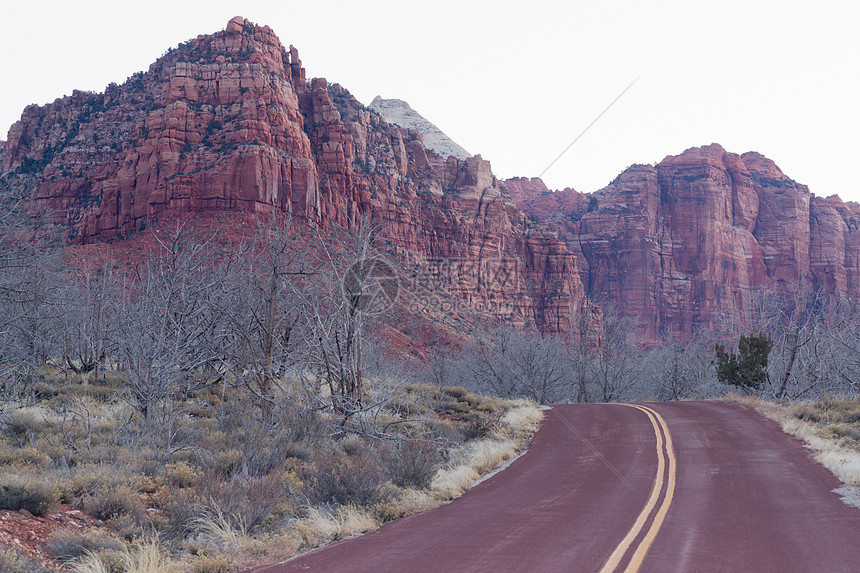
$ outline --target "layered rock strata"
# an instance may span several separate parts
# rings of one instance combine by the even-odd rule
[[[634,321],[641,335],[651,343],[670,337],[687,338],[701,329],[713,329],[721,318],[748,317],[753,293],[819,289],[832,300],[860,294],[860,204],[843,202],[838,197],[818,198],[806,187],[790,179],[770,160],[757,153],[733,154],[715,144],[667,157],[657,165],[634,165],[623,172],[607,187],[590,195],[567,189],[552,193],[537,179],[513,179],[506,182],[516,203],[529,215],[544,218],[577,255],[582,281],[589,297],[615,306]]]
[[[564,331],[584,299],[574,256],[552,230],[529,221],[510,199],[503,183],[493,176],[488,162],[479,157],[441,156],[425,146],[420,132],[392,125],[353,98],[347,90],[320,77],[308,81],[296,48],[283,46],[272,30],[237,16],[221,32],[192,39],[165,54],[146,71],[133,75],[123,85],[110,84],[103,93],[76,92],[44,106],[28,106],[0,149],[3,170],[32,185],[36,202],[78,243],[121,240],[139,231],[150,221],[179,214],[243,213],[250,217],[275,211],[286,212],[313,225],[355,227],[365,215],[379,227],[386,249],[417,270],[415,298],[430,297],[440,288],[460,298],[466,307],[518,325],[533,325],[547,332]]]

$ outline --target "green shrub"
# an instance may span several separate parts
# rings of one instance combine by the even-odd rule
[[[727,351],[720,343],[715,346],[716,362],[716,371],[719,382],[740,387],[747,391],[753,390],[763,387],[767,379],[768,357],[773,344],[768,335],[761,334],[748,336],[740,335],[737,354],[732,350]]]
[[[52,485],[34,476],[26,474],[11,474],[0,476],[0,509],[7,509],[16,511],[24,509],[36,516],[46,516],[58,502],[58,493]]]

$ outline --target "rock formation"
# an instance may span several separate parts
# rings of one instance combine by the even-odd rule
[[[145,72],[134,74],[122,85],[110,84],[102,94],[77,91],[46,106],[28,106],[0,149],[2,168],[33,187],[36,201],[78,243],[119,240],[138,232],[148,221],[183,213],[257,214],[283,210],[314,225],[354,227],[361,216],[369,216],[380,229],[389,251],[414,268],[434,270],[416,280],[418,290],[435,280],[473,309],[518,324],[532,324],[545,331],[565,330],[584,297],[574,257],[557,235],[542,225],[531,223],[510,199],[503,183],[494,177],[486,160],[476,157],[441,156],[425,146],[420,132],[392,125],[354,99],[347,90],[318,77],[308,82],[296,48],[285,49],[271,29],[238,17],[231,20],[223,32],[199,36],[169,51]]]
[[[137,233],[150,221],[178,214],[228,214],[245,218],[278,211],[320,227],[354,227],[366,216],[381,230],[381,241],[410,274],[407,294],[419,314],[427,311],[439,289],[458,298],[471,311],[550,332],[567,331],[586,293],[599,303],[615,305],[637,324],[644,339],[653,343],[667,336],[687,337],[700,329],[713,328],[721,315],[747,313],[753,291],[813,287],[832,297],[860,294],[860,204],[813,196],[808,189],[787,177],[773,162],[757,153],[733,154],[716,145],[690,149],[655,166],[633,165],[602,190],[588,195],[568,189],[551,193],[539,179],[497,180],[486,160],[436,145],[435,134],[404,102],[376,99],[371,109],[362,106],[345,88],[319,77],[308,81],[296,48],[283,46],[270,28],[236,17],[222,31],[188,40],[121,85],[111,84],[100,94],[77,91],[48,105],[27,107],[0,147],[2,171],[33,188],[35,201],[78,244],[119,240]],[[397,124],[393,110],[412,122],[405,127]],[[434,310],[455,318],[459,309]]]
[[[462,147],[452,140],[434,124],[415,111],[407,102],[397,99],[384,99],[378,96],[370,104],[370,109],[380,114],[386,121],[399,126],[417,131],[422,134],[425,146],[434,151],[442,157],[454,156],[460,159],[466,159],[471,155]]]
[[[641,335],[652,343],[671,335],[685,339],[698,330],[713,328],[721,315],[745,316],[749,310],[751,293],[767,290],[783,291],[796,288],[820,289],[831,298],[860,293],[860,204],[843,202],[837,197],[817,198],[807,188],[786,176],[772,161],[757,153],[732,154],[715,144],[667,157],[656,166],[634,165],[622,173],[608,187],[589,195],[567,189],[551,193],[540,180],[517,179],[506,182],[514,200],[530,216],[544,218],[577,255],[580,274],[589,298],[616,306],[638,326]]]

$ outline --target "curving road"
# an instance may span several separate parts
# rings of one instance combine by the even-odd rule
[[[841,486],[829,472],[812,460],[800,443],[748,408],[716,402],[679,402],[635,405],[558,405],[548,412],[526,455],[447,506],[392,522],[370,534],[347,540],[282,563],[257,569],[254,573],[283,573],[297,571],[344,572],[659,572],[798,572],[855,573],[860,571],[860,509],[847,507],[832,490]]]

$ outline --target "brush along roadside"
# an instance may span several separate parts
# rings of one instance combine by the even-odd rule
[[[783,431],[802,440],[813,453],[813,457],[846,486],[838,491],[846,503],[860,506],[860,403],[856,400],[840,400],[825,398],[815,402],[774,402],[751,396],[741,396],[732,394],[723,399],[729,402],[741,404],[750,407],[779,424]]]
[[[105,378],[94,393],[90,383],[55,379],[43,382],[37,403],[14,409],[0,428],[0,472],[1,510],[20,521],[52,515],[57,507],[68,507],[98,525],[98,535],[25,540],[52,558],[42,564],[77,571],[226,573],[282,560],[309,549],[374,529],[386,521],[433,508],[461,494],[476,480],[524,450],[538,426],[542,413],[533,403],[480,396],[460,388],[368,380],[368,409],[347,419],[337,414],[302,406],[301,392],[285,383],[282,397],[263,410],[237,388],[213,388],[183,396],[144,419],[124,402],[121,389]],[[68,526],[59,521],[53,530]]]

